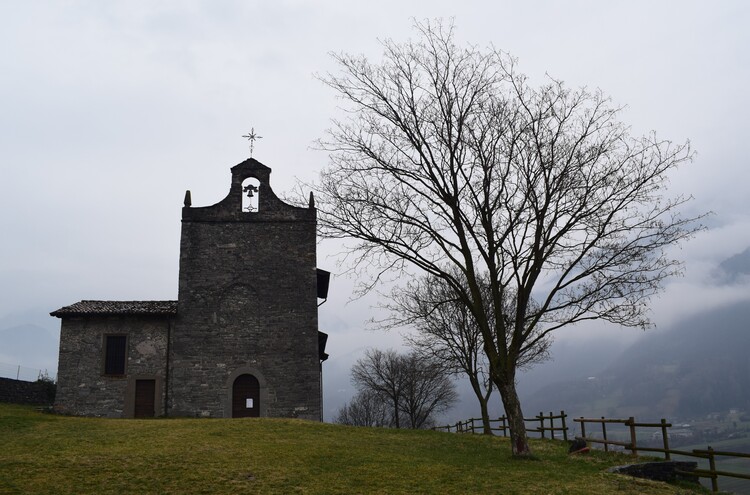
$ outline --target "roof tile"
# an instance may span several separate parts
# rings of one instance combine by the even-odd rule
[[[71,305],[63,307],[50,313],[51,316],[58,317],[80,315],[175,315],[177,312],[177,301],[113,301],[83,300]]]

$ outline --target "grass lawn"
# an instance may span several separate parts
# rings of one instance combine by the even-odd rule
[[[360,428],[284,419],[178,419],[122,420],[66,417],[40,413],[28,407],[0,404],[0,493],[7,494],[354,494],[358,493],[407,494],[691,494],[691,489],[606,473],[608,467],[633,461],[628,455],[594,452],[586,456],[567,456],[567,445],[553,441],[531,441],[536,460],[512,459],[507,439],[426,431]]]

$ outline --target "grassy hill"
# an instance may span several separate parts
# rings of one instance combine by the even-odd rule
[[[130,493],[191,494],[227,493],[238,494],[351,494],[355,493],[464,494],[611,494],[661,494],[694,493],[688,489],[606,473],[606,467],[629,462],[628,456],[595,452],[586,457],[569,456],[563,442],[533,441],[537,460],[513,460],[506,439],[425,431],[358,428],[284,419],[244,419],[236,420],[202,419],[113,420],[65,417],[39,413],[28,407],[0,404],[0,494],[117,494]]]

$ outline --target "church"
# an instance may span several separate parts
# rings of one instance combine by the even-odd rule
[[[294,417],[312,420],[322,419],[322,363],[328,356],[325,352],[327,335],[318,330],[318,300],[327,298],[329,273],[316,268],[316,211],[312,194],[307,207],[294,207],[277,198],[270,186],[271,169],[252,157],[231,168],[231,185],[227,197],[212,206],[192,207],[190,190],[186,192],[182,214],[178,297],[176,301],[117,301],[83,300],[50,313],[61,320],[58,378],[54,411],[65,414],[122,418],[166,416],[229,418],[234,417]]]

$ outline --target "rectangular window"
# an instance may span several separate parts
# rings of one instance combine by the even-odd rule
[[[125,335],[107,335],[105,338],[105,369],[104,373],[107,375],[124,375],[127,355],[127,339]]]

